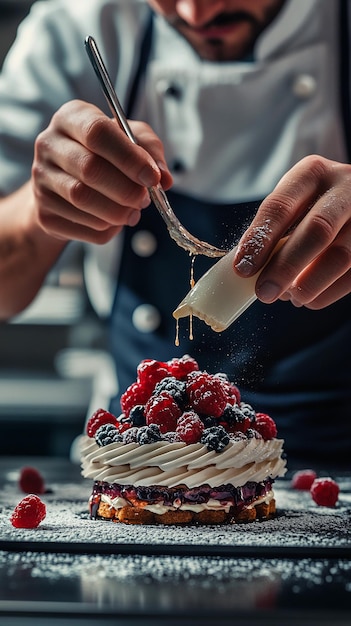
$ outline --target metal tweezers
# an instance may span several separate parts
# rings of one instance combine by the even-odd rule
[[[210,257],[220,257],[225,255],[227,251],[218,248],[198,239],[189,233],[176,217],[164,191],[160,184],[159,185],[148,188],[150,198],[158,210],[166,224],[171,238],[181,247],[193,255],[204,255]],[[85,47],[92,65],[99,80],[102,89],[112,113],[120,127],[134,144],[138,143],[129,125],[114,88],[96,43],[92,36],[87,36],[85,43]]]

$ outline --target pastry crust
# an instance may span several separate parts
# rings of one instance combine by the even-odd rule
[[[118,510],[106,503],[100,502],[97,511],[97,517],[101,519],[110,520],[127,524],[152,525],[156,524],[169,525],[189,524],[212,525],[230,523],[249,523],[255,521],[256,519],[263,520],[273,517],[276,513],[276,504],[274,498],[267,502],[261,502],[256,505],[253,503],[239,511],[232,507],[229,513],[224,510],[206,510],[196,513],[189,510],[171,510],[161,514],[156,514],[145,508],[145,502],[143,506],[131,505],[127,505]]]

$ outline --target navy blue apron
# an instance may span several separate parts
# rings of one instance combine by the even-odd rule
[[[253,405],[256,410],[269,413],[277,422],[279,434],[285,441],[285,448],[289,459],[297,464],[330,463],[349,464],[351,433],[351,362],[349,351],[351,344],[351,295],[321,311],[293,307],[288,301],[265,305],[257,301],[226,331],[216,334],[200,320],[193,319],[193,340],[189,340],[189,326],[186,320],[180,320],[180,347],[175,347],[175,321],[171,313],[189,290],[190,256],[170,239],[165,226],[156,209],[151,207],[143,211],[141,220],[135,228],[126,228],[124,247],[111,319],[110,347],[116,363],[120,394],[135,380],[137,364],[144,358],[167,360],[187,353],[196,358],[201,368],[212,372],[225,371],[241,390],[243,399]],[[252,220],[259,203],[221,205],[203,202],[169,191],[168,196],[180,221],[196,236],[219,246],[235,241]],[[145,304],[153,305],[160,313],[160,325],[154,332],[141,332],[134,326],[132,316],[136,308]],[[155,238],[158,247],[151,256],[141,257],[134,252],[131,242],[137,231],[149,231]],[[140,64],[133,87],[128,112],[129,117],[147,62],[152,32],[152,20],[144,38]],[[196,257],[194,266],[195,280],[214,262],[204,257]],[[119,395],[112,400],[111,409],[115,414],[120,414]]]

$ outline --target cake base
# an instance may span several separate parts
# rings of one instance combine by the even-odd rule
[[[272,488],[272,479],[267,479],[259,483],[250,482],[241,487],[235,487],[231,485],[222,485],[213,489],[207,485],[202,485],[194,489],[188,489],[186,485],[169,488],[162,486],[138,487],[98,481],[94,483],[93,491],[89,501],[91,519],[100,519],[127,524],[138,524],[189,525],[193,524],[206,525],[251,522],[255,520],[266,520],[276,515],[276,505]]]

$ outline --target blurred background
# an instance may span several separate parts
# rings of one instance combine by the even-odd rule
[[[106,340],[104,326],[97,317],[89,303],[83,280],[83,248],[77,244],[68,249],[50,275],[39,296],[25,312],[8,323],[0,323],[0,430],[0,455],[14,455],[69,456],[72,442],[83,430],[86,417],[93,403],[92,398],[98,383],[103,379],[108,387],[111,374],[111,364],[105,348]],[[0,0],[0,67],[15,37],[18,25],[28,12],[34,0]]]

